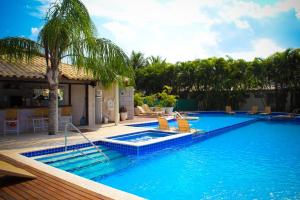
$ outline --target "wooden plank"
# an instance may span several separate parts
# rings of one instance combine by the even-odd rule
[[[93,195],[92,195],[89,193],[90,191],[83,188],[70,183],[63,180],[57,178],[53,176],[49,176],[49,175],[43,172],[39,171],[35,171],[31,173],[33,173],[38,176],[43,176],[43,179],[39,180],[42,182],[39,184],[48,184],[48,186],[50,186],[56,189],[63,190],[64,194],[66,193],[67,194],[72,196],[76,196],[80,195],[84,197],[86,199],[99,199],[101,196],[97,194]]]
[[[13,198],[4,191],[2,190],[0,190],[0,197],[4,199],[5,200],[15,200]]]
[[[43,178],[41,181],[45,183],[46,179],[48,181],[46,182],[50,184],[54,187],[59,188],[63,188],[65,189],[64,192],[68,192],[69,193],[69,191],[73,192],[69,194],[72,194],[74,193],[83,195],[85,198],[92,199],[98,199],[102,197],[102,196],[96,193],[90,191],[86,189],[63,180],[48,174],[39,170],[33,168],[29,170],[34,170],[32,171],[31,172],[37,176],[42,176]],[[28,171],[29,169],[28,166],[24,166]]]
[[[20,167],[37,176],[37,178],[35,179],[19,183],[2,188],[0,188],[0,192],[5,196],[5,199],[44,199],[48,200],[57,199],[62,200],[67,199],[71,200],[78,199],[96,200],[97,199],[109,199],[99,194],[79,186],[71,183],[64,180],[41,171],[37,169],[31,167],[7,157],[0,155],[0,159],[8,162],[16,166],[16,167]]]
[[[15,188],[10,188],[12,189],[20,196],[22,196],[22,199],[28,199],[32,200],[37,199],[36,197],[31,194],[31,192],[28,192],[31,190],[27,191],[21,184],[17,184],[16,183]]]
[[[20,183],[24,186],[25,190],[31,193],[32,193],[32,195],[39,199],[43,199],[42,198],[46,200],[50,200],[54,198],[54,197],[49,196],[48,194],[44,192],[39,188],[34,187],[28,184],[26,184]]]
[[[19,200],[23,200],[23,197],[18,194],[17,194],[15,190],[7,187],[5,187],[1,189],[14,199]]]
[[[64,194],[64,193],[58,191],[54,191],[50,189],[51,187],[46,184],[40,182],[36,183],[31,182],[27,184],[31,189],[32,190],[38,192],[44,196],[42,197],[46,197],[45,198],[50,200],[53,199],[57,199],[62,200],[67,198]]]

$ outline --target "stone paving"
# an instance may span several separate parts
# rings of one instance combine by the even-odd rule
[[[0,135],[0,150],[26,149],[26,148],[30,149],[35,148],[48,147],[64,146],[65,137],[63,131],[55,135],[49,135],[44,132],[38,133],[21,133],[18,137],[15,133],[10,133],[6,135]],[[95,141],[105,137],[113,136],[123,134],[134,132],[141,130],[147,130],[143,128],[125,126],[127,124],[152,121],[157,120],[154,118],[136,117],[132,120],[127,120],[122,122],[116,126],[113,124],[106,124],[101,126],[91,127],[78,127],[81,129],[88,129],[92,131],[84,133],[90,140]],[[85,143],[86,141],[83,137],[75,132],[69,132],[68,141],[68,145],[71,144]]]

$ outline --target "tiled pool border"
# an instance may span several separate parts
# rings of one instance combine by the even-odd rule
[[[190,134],[185,135],[175,134],[181,137],[170,138],[166,140],[150,143],[152,144],[139,145],[133,144],[135,145],[126,144],[118,142],[107,141],[103,140],[94,141],[94,144],[98,145],[102,145],[113,149],[121,152],[125,154],[141,155],[149,153],[171,147],[177,146],[194,142],[202,141],[221,134],[233,129],[239,128],[263,119],[255,118],[256,119],[251,119],[243,122],[228,126],[218,129],[206,132],[203,134],[198,134],[194,135]],[[32,157],[49,154],[61,152],[65,151],[65,147],[64,146],[60,147],[28,152],[22,153],[20,154],[27,157]],[[69,145],[67,146],[67,150],[71,150],[79,148],[84,148],[92,145],[89,143],[81,143],[83,144]],[[143,131],[137,131],[136,133],[141,132],[145,132]],[[148,130],[154,132],[154,130]],[[134,133],[129,133],[132,134]]]
[[[113,140],[107,140],[97,141],[98,144],[101,145],[108,147],[121,152],[124,154],[131,155],[141,155],[145,154],[164,149],[170,147],[179,145],[187,143],[192,141],[192,134],[188,133],[183,133],[185,134],[172,134],[174,135],[164,137],[159,140],[153,140],[151,143],[147,142],[143,144],[135,143],[124,142]]]

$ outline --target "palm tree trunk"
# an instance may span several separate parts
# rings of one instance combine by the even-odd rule
[[[58,67],[54,65],[53,67],[52,65],[50,69],[49,67],[47,71],[47,75],[49,86],[49,120],[48,133],[49,135],[53,135],[57,133],[58,131],[58,87],[59,83],[58,78]]]
[[[49,125],[48,130],[49,135],[55,135],[58,131],[58,85],[55,85],[50,87],[49,96]]]

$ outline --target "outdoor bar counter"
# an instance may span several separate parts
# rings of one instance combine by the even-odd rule
[[[19,126],[19,131],[20,133],[29,132],[33,132],[33,125],[32,118],[34,115],[35,109],[46,108],[48,107],[25,107],[23,108],[15,108],[17,109],[17,113]],[[3,134],[4,132],[4,122],[6,109],[0,109],[0,134]],[[59,109],[59,116],[61,115],[61,111],[62,107],[68,107],[66,106],[60,106]],[[9,134],[17,134],[15,133],[6,133]]]

